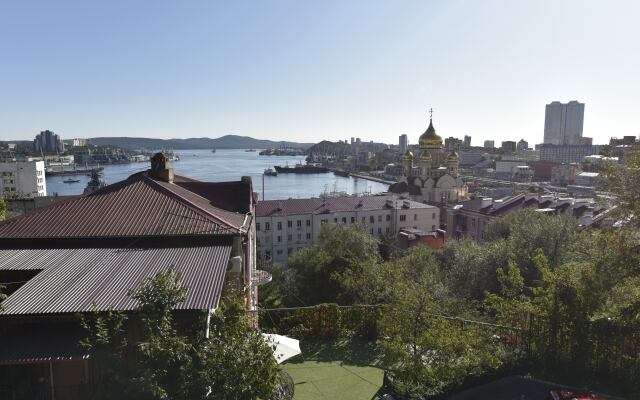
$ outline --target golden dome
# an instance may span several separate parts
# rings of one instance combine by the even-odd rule
[[[442,138],[436,134],[435,128],[433,126],[431,118],[430,123],[426,131],[420,136],[419,141],[419,146],[442,146]]]
[[[458,161],[459,159],[459,158],[458,154],[454,151],[453,151],[448,155],[447,159],[450,161]]]
[[[432,160],[431,154],[426,151],[422,151],[421,156],[420,154],[420,159],[423,160],[428,161]]]
[[[404,155],[403,158],[405,160],[413,160],[413,153],[409,150],[407,150]]]

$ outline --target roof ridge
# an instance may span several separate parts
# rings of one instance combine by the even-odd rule
[[[218,216],[203,209],[189,200],[167,187],[166,187],[147,175],[145,175],[144,179],[153,183],[154,186],[169,194],[177,200],[199,214],[204,214],[203,216],[216,223],[221,223],[227,226],[226,227],[239,232],[241,228]],[[178,185],[175,185],[183,189],[202,199],[209,202],[210,206],[216,209],[226,212],[231,212],[212,205],[210,201],[196,193],[189,190]]]

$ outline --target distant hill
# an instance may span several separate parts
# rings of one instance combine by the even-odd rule
[[[311,147],[314,143],[302,143],[282,141],[261,140],[245,136],[230,135],[226,135],[215,139],[205,137],[201,138],[175,139],[163,139],[128,137],[103,137],[89,138],[91,144],[98,145],[112,145],[131,150],[135,150],[143,148],[150,150],[157,149],[170,149],[174,150],[189,149],[210,149],[214,148],[223,149],[247,149],[251,148],[258,149],[289,147],[305,149]]]

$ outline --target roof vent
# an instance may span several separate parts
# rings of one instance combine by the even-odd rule
[[[163,153],[159,152],[151,157],[151,163],[150,176],[155,179],[160,180],[171,183],[173,182],[174,176],[173,170],[167,157]]]

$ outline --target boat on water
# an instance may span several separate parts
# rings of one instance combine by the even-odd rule
[[[63,181],[63,182],[69,184],[73,183],[77,183],[81,181],[79,179],[75,179],[69,178],[64,180]]]
[[[309,164],[304,165],[302,164],[296,164],[295,166],[291,167],[287,165],[283,166],[274,166],[277,173],[287,173],[308,174],[325,173],[329,172],[328,168],[317,165]]]
[[[334,170],[334,175],[344,177],[348,177],[350,176],[349,172],[342,170]]]
[[[268,168],[264,170],[264,175],[271,176],[277,176],[278,174],[278,172],[271,168]]]
[[[216,153],[216,149],[214,147],[211,151],[212,153]]]
[[[245,152],[255,152],[258,150],[252,149],[246,149]]]

